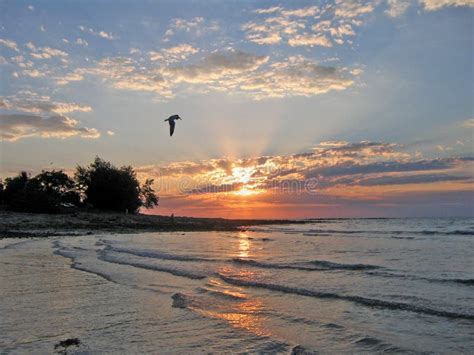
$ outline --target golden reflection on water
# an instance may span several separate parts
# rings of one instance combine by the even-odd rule
[[[271,336],[272,334],[267,326],[267,319],[262,313],[264,308],[262,300],[258,298],[251,297],[240,287],[232,285],[228,285],[216,279],[210,279],[207,284],[212,289],[231,297],[233,298],[221,303],[219,301],[213,302],[210,306],[202,307],[193,307],[194,311],[198,312],[206,316],[224,320],[234,327],[246,330],[258,336]],[[252,241],[246,232],[239,232],[236,247],[232,253],[233,255],[243,259],[252,255]],[[255,271],[242,267],[237,268],[227,265],[223,265],[218,269],[218,273],[224,275],[231,275],[236,278],[244,280],[252,280],[256,278]]]
[[[248,237],[245,232],[241,232],[240,234],[239,232],[239,238],[238,253],[238,257],[243,258],[248,258],[249,254],[250,246],[250,242],[248,239]]]
[[[270,336],[271,332],[265,328],[265,317],[259,315],[262,308],[262,302],[258,299],[248,299],[243,302],[239,302],[235,303],[233,309],[227,312],[219,313],[218,317],[225,320],[235,327],[243,329],[259,336]]]
[[[190,307],[196,312],[208,317],[218,318],[224,320],[234,327],[245,330],[259,336],[271,336],[272,334],[268,328],[266,327],[267,321],[265,317],[260,314],[263,309],[263,302],[257,298],[249,298],[246,294],[239,292],[240,288],[235,288],[239,290],[233,291],[227,290],[221,291],[228,295],[232,295],[236,298],[229,302],[229,299],[224,303],[215,302],[211,305],[212,309],[206,309],[199,307]]]

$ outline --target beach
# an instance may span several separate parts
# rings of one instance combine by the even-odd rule
[[[244,229],[248,226],[279,224],[303,224],[308,222],[301,220],[287,220],[277,219],[273,220],[251,219],[196,218],[188,217],[135,214],[128,214],[104,211],[100,212],[96,211],[90,212],[80,210],[76,212],[57,214],[25,213],[0,211],[0,238],[42,237],[76,235],[108,233],[126,233],[176,231],[235,231]]]
[[[5,238],[0,241],[0,276],[2,287],[0,291],[0,346],[3,353],[51,353],[60,341],[78,338],[79,344],[68,347],[68,352],[121,353],[259,352],[278,353],[385,353],[467,353],[473,348],[474,302],[472,290],[474,282],[474,267],[472,259],[474,248],[472,219],[454,219],[359,219],[317,220],[303,224],[247,226],[240,230],[138,232],[122,234],[103,231],[97,234],[42,237],[38,238]]]

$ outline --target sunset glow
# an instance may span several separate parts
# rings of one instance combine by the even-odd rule
[[[23,170],[34,175],[44,169],[61,169],[72,175],[76,164],[86,164],[98,156],[117,165],[132,165],[142,181],[152,177],[161,205],[144,213],[236,218],[394,216],[458,216],[471,214],[474,195],[473,158],[472,51],[473,5],[468,1],[348,1],[320,2],[204,2],[198,6],[191,2],[161,2],[132,6],[126,2],[71,2],[66,9],[50,1],[5,3],[9,13],[2,16],[0,35],[0,66],[2,81],[0,89],[1,178],[7,178]],[[170,138],[166,118],[176,113],[182,117]]]

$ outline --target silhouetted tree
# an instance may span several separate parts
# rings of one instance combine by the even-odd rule
[[[59,212],[62,203],[68,202],[76,205],[80,203],[79,195],[76,191],[74,181],[61,171],[44,171],[31,179],[26,172],[22,172],[17,176],[13,178],[9,178],[5,179],[4,199],[7,208],[14,211],[52,213]]]
[[[136,213],[141,206],[150,207],[157,205],[158,200],[151,186],[154,180],[147,180],[142,188],[131,165],[118,168],[108,162],[96,157],[95,161],[88,167],[77,166],[75,177],[77,183],[77,187],[82,194],[84,199],[84,203],[89,204],[95,208],[116,211],[127,211],[131,213]]]
[[[154,180],[152,179],[147,179],[140,189],[140,193],[142,202],[142,206],[146,208],[151,208],[158,205],[158,198],[155,193],[155,192],[152,187]]]
[[[4,204],[4,185],[2,180],[0,178],[0,205]]]
[[[25,195],[25,191],[26,185],[29,179],[28,174],[24,171],[17,176],[12,178],[5,178],[5,186],[3,195],[4,201],[8,209],[15,211],[21,211],[23,206],[26,202]]]

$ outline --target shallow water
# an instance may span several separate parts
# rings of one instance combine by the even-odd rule
[[[291,352],[296,346],[309,352],[430,352],[434,353],[471,352],[474,345],[474,219],[352,219],[315,221],[311,224],[250,228],[243,232],[154,233],[127,235],[109,235],[23,240],[0,240],[0,347],[3,352],[52,353],[55,342],[76,336],[82,341],[77,351],[125,353],[166,351],[171,352]]]

